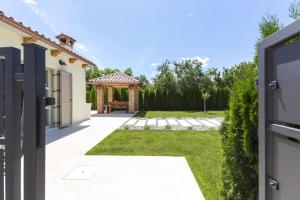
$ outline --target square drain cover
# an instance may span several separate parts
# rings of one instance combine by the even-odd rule
[[[81,165],[79,166],[78,166],[69,173],[64,177],[64,180],[87,180],[91,179],[96,172],[98,168],[97,166],[91,165]]]

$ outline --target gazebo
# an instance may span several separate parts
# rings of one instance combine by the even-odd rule
[[[140,86],[139,85],[139,81],[135,79],[132,77],[120,72],[115,73],[93,79],[89,81],[89,84],[96,86],[97,90],[97,112],[100,113],[104,113],[106,107],[107,112],[109,112],[113,107],[117,106],[122,107],[126,107],[127,112],[129,113],[133,113],[137,111],[138,111],[139,107],[139,94],[138,96]],[[128,88],[128,101],[115,101],[113,98],[113,88]],[[104,96],[104,90],[107,89],[108,91],[108,103],[109,104],[105,105]]]

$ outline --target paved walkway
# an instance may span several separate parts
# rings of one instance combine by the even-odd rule
[[[223,118],[184,118],[180,119],[174,118],[165,118],[167,119],[159,118],[148,119],[144,118],[131,118],[130,120],[125,123],[121,126],[121,129],[140,130],[145,128],[159,130],[169,129],[174,130],[185,130],[189,129],[196,130],[203,130],[201,131],[212,129],[219,129],[220,126],[223,120]]]
[[[184,157],[116,156],[85,156],[84,154],[91,148],[106,137],[113,131],[129,120],[131,116],[126,114],[114,115],[96,115],[90,120],[71,127],[59,130],[53,130],[47,133],[46,160],[46,200],[150,200],[203,200],[204,198]]]

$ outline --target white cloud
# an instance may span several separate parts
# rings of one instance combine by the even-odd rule
[[[202,66],[205,67],[209,65],[209,63],[210,59],[207,57],[203,57],[198,56],[194,57],[186,58],[181,58],[181,61],[188,60],[195,60],[202,63]]]
[[[37,2],[34,0],[23,0],[24,3],[39,17],[42,21],[52,32],[56,34],[60,33],[57,29],[53,24],[51,21],[51,17],[49,17],[47,13],[39,9]]]
[[[77,42],[76,44],[75,42],[75,48],[79,50],[81,50],[87,52],[89,51],[89,48],[85,45]]]
[[[156,63],[153,63],[152,62],[151,67],[156,67],[160,64]]]
[[[37,2],[34,0],[23,0],[24,3],[32,5],[37,5]]]
[[[189,13],[185,15],[188,17],[193,17],[193,13]]]

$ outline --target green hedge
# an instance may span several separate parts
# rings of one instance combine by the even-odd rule
[[[201,92],[199,91],[187,92],[182,94],[177,92],[171,93],[165,93],[150,87],[145,89],[141,89],[139,93],[139,100],[140,110],[203,110],[203,101],[201,97]],[[207,108],[210,110],[223,110],[228,108],[229,94],[228,89],[218,89],[212,91],[209,99],[207,102]],[[97,105],[96,104],[96,90],[93,86],[91,89],[86,91],[86,100],[88,103],[92,103],[92,109],[95,110]],[[127,89],[114,89],[114,99],[119,101],[123,101],[128,99],[128,93]],[[105,91],[105,101],[107,104],[107,91]]]
[[[241,200],[253,200],[257,199],[258,189],[258,110],[258,96],[257,89],[255,86],[255,82],[258,72],[256,65],[247,63],[242,63],[240,66],[240,71],[231,91],[229,106],[230,108],[225,120],[220,131],[222,136],[222,144],[225,161],[223,167],[223,189],[222,194],[224,199]]]
[[[170,93],[162,92],[156,89],[151,88],[147,88],[140,91],[140,109],[143,110],[203,110],[203,101],[201,96],[201,92],[198,90],[183,93],[175,92]],[[228,108],[229,92],[227,89],[217,89],[219,90],[214,90],[210,93],[211,95],[207,103],[207,108],[210,110],[223,110]]]

